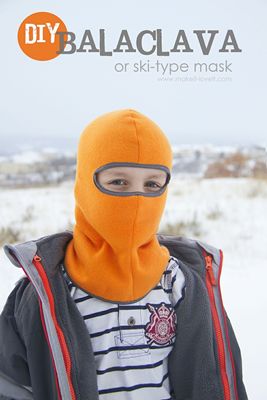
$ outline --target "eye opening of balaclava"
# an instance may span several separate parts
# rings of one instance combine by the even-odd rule
[[[158,242],[157,233],[166,202],[167,188],[172,167],[172,151],[171,146],[166,136],[156,123],[143,114],[133,109],[123,109],[104,114],[98,117],[86,126],[80,137],[77,155],[77,164],[74,190],[75,200],[75,221],[73,236],[66,248],[64,260],[66,272],[75,285],[95,297],[108,301],[118,303],[127,303],[137,301],[143,297],[159,283],[163,272],[166,268],[170,257],[169,250]],[[167,179],[162,189],[156,193],[130,192],[116,192],[104,190],[97,180],[97,172],[112,165],[117,166],[132,166],[163,169],[167,174]]]
[[[95,184],[97,188],[103,192],[111,195],[120,196],[130,196],[135,195],[152,196],[158,196],[162,194],[166,189],[169,182],[171,178],[171,174],[169,168],[165,166],[156,164],[146,164],[126,162],[112,162],[99,167],[94,173],[93,178]],[[147,193],[140,191],[127,191],[123,192],[113,191],[106,188],[99,182],[98,175],[99,172],[112,168],[116,168],[117,167],[128,167],[141,168],[156,169],[163,170],[166,174],[166,179],[164,185],[158,190],[153,192]]]

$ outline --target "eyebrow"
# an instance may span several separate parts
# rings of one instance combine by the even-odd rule
[[[147,176],[146,178],[149,179],[161,177],[161,176],[164,177],[164,174],[159,172],[158,174],[155,174]],[[128,175],[128,174],[124,172],[120,172],[118,171],[114,173],[116,174],[114,175],[118,176],[127,177]],[[113,176],[114,172],[112,171],[108,171],[108,173],[106,174],[110,175],[112,174]]]

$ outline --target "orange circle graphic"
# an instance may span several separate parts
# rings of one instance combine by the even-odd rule
[[[21,50],[28,56],[33,59],[41,61],[45,61],[53,59],[58,56],[57,52],[60,48],[60,36],[55,32],[67,32],[66,26],[60,18],[54,14],[47,12],[37,12],[26,17],[20,25],[18,32],[18,40]],[[64,36],[64,41],[68,38],[66,33]]]

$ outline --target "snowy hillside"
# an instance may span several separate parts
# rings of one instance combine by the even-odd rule
[[[192,238],[198,238],[222,249],[224,258],[221,280],[221,288],[225,307],[237,336],[243,359],[243,374],[249,398],[253,400],[266,400],[267,384],[265,377],[267,322],[265,317],[267,300],[266,282],[267,278],[267,226],[266,222],[267,208],[267,181],[247,178],[225,178],[211,179],[189,178],[183,179],[173,176],[169,190],[166,208],[160,227],[160,232],[172,232]],[[58,186],[26,189],[1,189],[0,197],[2,237],[15,237],[19,241],[28,240],[70,228],[74,221],[73,181],[67,181]],[[0,310],[2,308],[8,295],[23,272],[11,264],[1,248],[0,253]]]
[[[267,178],[267,157],[266,146],[262,145],[240,146],[217,146],[209,144],[203,144],[201,145],[172,145],[173,153],[173,163],[172,174],[181,177],[202,177],[206,178],[227,177],[262,177]],[[34,187],[51,184],[57,184],[74,179],[76,168],[76,147],[66,150],[50,147],[48,148],[28,149],[9,154],[4,154],[0,155],[0,187],[7,188],[30,187]]]

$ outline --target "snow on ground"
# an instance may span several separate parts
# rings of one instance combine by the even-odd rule
[[[226,178],[207,180],[196,178],[180,179],[172,176],[165,211],[159,228],[163,231],[165,222],[183,221],[188,227],[185,236],[192,238],[197,238],[223,250],[224,258],[221,279],[221,288],[225,308],[233,326],[241,351],[243,363],[243,375],[249,399],[254,400],[266,400],[267,384],[265,377],[267,352],[265,342],[267,335],[266,309],[267,299],[266,283],[267,279],[267,226],[266,222],[267,208],[267,183],[259,180]],[[21,242],[66,229],[74,220],[73,182],[65,182],[61,186],[27,189],[1,190],[0,197],[1,206],[0,227],[13,227],[21,232]],[[1,248],[0,253],[0,309],[1,311],[8,295],[24,272],[12,265]],[[190,228],[192,220],[197,230]]]

